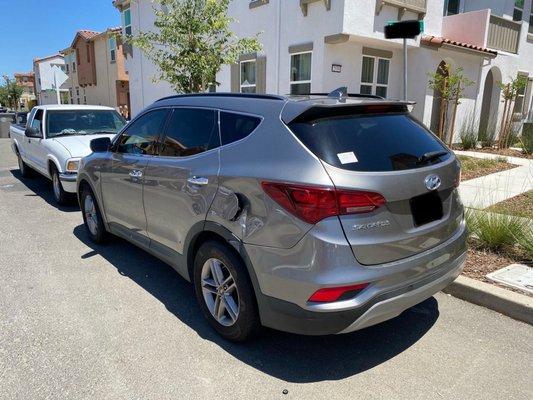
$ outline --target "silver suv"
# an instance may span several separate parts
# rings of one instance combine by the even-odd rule
[[[173,266],[186,279],[193,282],[200,309],[215,330],[229,340],[242,341],[261,325],[295,333],[317,335],[351,332],[390,319],[441,290],[460,274],[466,255],[466,238],[463,208],[457,190],[460,178],[460,164],[452,152],[410,114],[408,103],[363,96],[325,95],[290,97],[267,95],[205,94],[168,97],[155,102],[136,117],[111,141],[105,137],[91,141],[92,154],[81,160],[78,177],[78,197],[87,231],[93,241],[100,243],[111,233],[130,241]]]

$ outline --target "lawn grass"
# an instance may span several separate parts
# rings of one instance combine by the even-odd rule
[[[474,157],[459,155],[458,157],[461,162],[462,170],[462,180],[464,181],[476,178],[498,172],[517,167],[516,165],[509,163],[505,157],[493,159],[485,159]]]
[[[485,210],[496,213],[512,215],[533,219],[533,190],[532,190],[501,202],[493,205]]]

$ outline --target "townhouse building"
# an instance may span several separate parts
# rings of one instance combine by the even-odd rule
[[[69,77],[68,86],[69,102],[73,104],[83,104],[102,105],[114,107],[125,115],[129,114],[129,78],[125,70],[121,39],[116,35],[120,32],[120,28],[110,28],[103,32],[98,32],[86,30],[78,30],[70,46],[60,52],[65,56],[65,71]]]
[[[49,56],[33,59],[33,70],[35,82],[35,95],[39,105],[54,104],[58,103],[57,93],[55,89],[54,67],[61,69],[64,73],[65,69],[65,63],[63,55],[58,53]],[[61,103],[68,103],[68,82],[64,82],[59,88]]]
[[[217,76],[218,91],[295,94],[328,92],[340,86],[347,86],[349,92],[374,94],[390,98],[400,98],[403,90],[402,40],[385,40],[384,27],[389,21],[418,19],[424,22],[424,33],[415,39],[408,41],[408,75],[407,98],[416,102],[413,113],[435,131],[438,125],[440,101],[428,84],[428,73],[447,73],[441,68],[445,63],[453,70],[462,67],[464,75],[476,83],[465,90],[457,112],[456,133],[471,114],[485,128],[496,129],[503,107],[500,84],[520,75],[528,77],[528,87],[522,91],[514,109],[515,120],[524,120],[530,117],[533,74],[532,0],[236,0],[230,4],[229,14],[236,19],[231,28],[239,38],[258,35],[263,49],[258,54],[242,54],[237,64],[224,66]],[[126,55],[126,67],[129,73],[133,115],[159,97],[173,94],[170,86],[164,82],[154,83],[151,78],[157,75],[157,69],[138,49],[132,48]],[[114,0],[114,4],[122,14],[123,33],[132,34],[153,28],[155,3],[148,0]]]
[[[33,72],[25,72],[21,73],[15,73],[14,76],[16,82],[23,90],[20,100],[19,108],[24,109],[30,109],[34,106],[36,102],[35,89],[35,77]]]

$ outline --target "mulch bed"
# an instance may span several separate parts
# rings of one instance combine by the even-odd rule
[[[503,171],[514,168],[519,167],[518,165],[513,164],[506,162],[495,162],[489,166],[482,168],[472,170],[463,168],[461,174],[461,180],[465,181],[476,178]]]
[[[495,154],[505,156],[518,157],[520,158],[533,159],[533,154],[528,155],[520,151],[515,150],[511,149],[506,149],[486,148],[483,148],[479,149],[472,149],[472,151],[478,152]]]
[[[473,243],[471,243],[468,251],[466,263],[462,274],[468,277],[523,294],[533,297],[532,295],[526,292],[490,281],[485,276],[490,273],[515,263],[526,264],[527,261],[524,254],[520,250],[514,249],[507,249],[498,254],[485,250]]]
[[[503,201],[499,203],[493,205],[486,209],[487,211],[518,216],[533,219],[533,191],[529,191]]]

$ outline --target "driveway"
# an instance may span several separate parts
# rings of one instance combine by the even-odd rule
[[[348,335],[324,337],[304,337],[267,330],[255,340],[244,344],[232,344],[219,339],[204,321],[194,300],[191,286],[168,266],[124,241],[117,239],[104,246],[90,244],[82,224],[82,217],[76,206],[59,209],[53,205],[51,185],[43,178],[22,179],[6,140],[0,140],[0,399],[344,399],[531,399],[533,376],[533,327],[440,293],[389,322]]]

